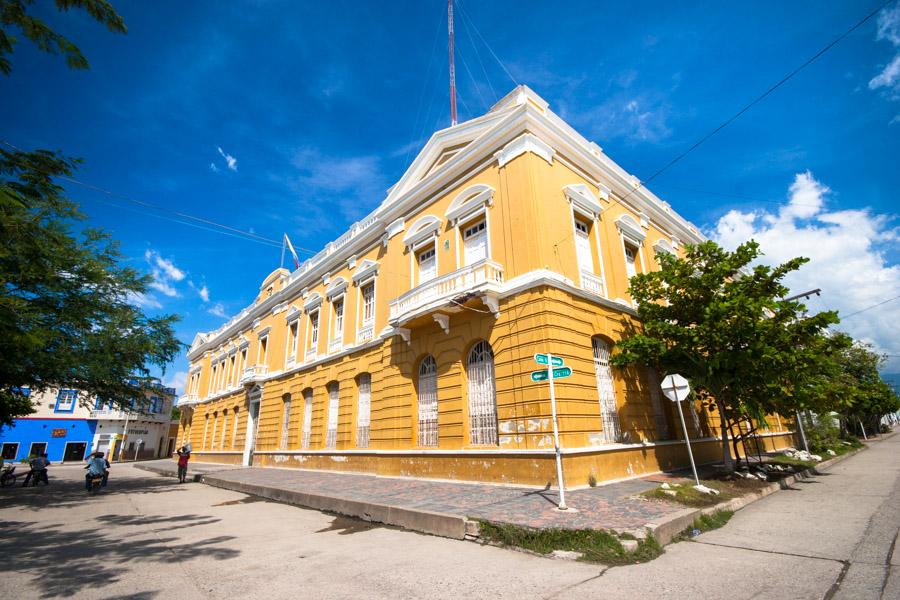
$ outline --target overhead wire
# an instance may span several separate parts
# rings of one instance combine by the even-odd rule
[[[626,194],[622,199],[627,198],[673,166],[704,143],[736,120],[775,91],[792,78],[811,64],[868,21],[895,0],[887,0],[872,11],[821,49],[808,59],[734,114],[664,165],[648,178],[639,182],[637,186]]]
[[[476,34],[505,73],[516,86],[520,84],[519,83],[506,67],[485,39],[459,0],[455,0],[455,4],[460,8],[460,13],[469,23],[475,32]]]
[[[417,131],[425,97],[425,93],[427,89],[431,70],[435,59],[437,43],[443,22],[443,11],[438,20],[434,36],[428,65],[423,83],[418,105],[417,111],[412,130],[414,135]],[[411,140],[404,160],[404,165],[409,164],[409,156],[415,142],[421,138],[421,133]]]
[[[900,295],[893,297],[869,306],[846,315],[839,315],[842,321],[846,319],[859,314],[865,312],[898,299],[900,299]]]
[[[493,100],[495,101],[499,98],[493,86],[490,78],[486,70],[484,63],[481,58],[478,48],[470,32],[469,26],[465,24],[465,19],[460,21],[463,25],[462,29],[464,30],[467,38],[476,55],[476,58],[481,68],[482,72],[489,87],[490,88]]]

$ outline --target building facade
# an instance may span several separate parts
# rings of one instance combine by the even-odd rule
[[[659,392],[658,374],[646,369],[615,369],[608,362],[617,341],[639,323],[627,290],[629,276],[658,268],[657,253],[679,253],[683,244],[702,241],[700,232],[551,111],[547,103],[530,89],[520,85],[483,116],[436,133],[376,210],[293,272],[280,268],[264,279],[255,302],[215,331],[197,335],[189,351],[189,379],[178,405],[183,409],[178,443],[191,442],[197,461],[355,471],[392,475],[543,485],[555,481],[554,450],[548,384],[530,380],[535,354],[549,352],[564,359],[573,375],[555,382],[566,485],[585,485],[591,475],[603,482],[688,464],[672,409]],[[694,406],[688,417],[699,461],[715,460],[722,447],[707,416]],[[790,445],[792,434],[773,421],[761,441],[768,448]]]
[[[51,462],[81,461],[91,452],[102,451],[114,460],[156,458],[171,454],[169,428],[175,397],[175,389],[159,386],[146,393],[146,402],[134,402],[130,411],[114,409],[110,404],[87,397],[79,390],[61,389],[29,394],[35,413],[15,419],[13,426],[0,428],[0,449],[3,461],[15,462],[46,451]]]

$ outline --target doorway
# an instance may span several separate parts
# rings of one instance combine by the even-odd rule
[[[248,413],[245,445],[242,463],[245,466],[251,466],[257,437],[261,394],[260,388],[256,387],[248,393],[247,399],[248,405]]]
[[[70,442],[66,444],[63,459],[64,462],[75,461],[83,461],[87,446],[87,442]]]

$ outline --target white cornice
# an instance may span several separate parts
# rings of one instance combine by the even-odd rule
[[[563,190],[566,196],[573,205],[579,208],[593,218],[598,218],[602,211],[602,208],[598,200],[588,186],[583,184],[564,185]]]
[[[542,158],[547,162],[552,164],[554,152],[553,148],[532,134],[527,133],[520,136],[508,144],[501,150],[494,154],[498,162],[498,166],[502,168],[509,162],[515,158],[527,152],[531,152]]]

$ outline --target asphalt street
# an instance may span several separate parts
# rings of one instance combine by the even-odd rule
[[[807,598],[900,599],[900,552],[895,552],[900,519],[900,436],[894,436],[833,467],[830,471],[761,500],[738,512],[726,527],[668,547],[664,555],[651,563],[613,568],[538,557],[519,552],[392,529],[267,501],[197,483],[185,484],[116,464],[107,490],[90,498],[83,488],[81,467],[52,467],[50,487],[0,489],[0,554],[3,558],[0,598],[175,598],[183,600],[198,598],[540,598]]]

